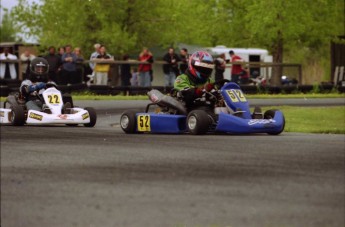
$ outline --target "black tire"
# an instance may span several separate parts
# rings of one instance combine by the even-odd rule
[[[86,127],[94,127],[96,123],[97,119],[97,115],[95,109],[91,107],[85,107],[87,108],[83,108],[88,111],[90,119],[90,123],[87,123],[83,125]]]
[[[206,134],[210,127],[212,123],[211,117],[204,111],[202,110],[194,110],[190,112],[187,117],[187,128],[190,133],[194,135],[202,135]]]
[[[128,110],[123,113],[120,118],[120,125],[123,131],[128,134],[132,134],[136,133],[137,121],[136,116],[136,112],[134,111]]]
[[[18,105],[12,105],[11,108],[11,124],[14,126],[20,126],[24,125],[25,121],[25,115],[24,111],[22,107]]]
[[[267,110],[264,114],[264,119],[273,119],[277,110]],[[285,118],[283,114],[283,126],[281,130],[276,132],[271,132],[267,134],[271,135],[278,135],[284,131],[285,125]]]

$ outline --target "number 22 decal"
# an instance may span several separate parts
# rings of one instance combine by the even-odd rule
[[[146,132],[151,131],[150,126],[150,115],[138,115],[137,122],[138,127],[138,131],[144,132],[146,131],[148,131]]]
[[[49,103],[52,104],[59,104],[60,102],[59,96],[57,95],[48,95]]]

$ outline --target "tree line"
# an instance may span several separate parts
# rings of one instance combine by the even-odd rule
[[[308,60],[327,62],[330,41],[335,39],[339,35],[345,34],[344,27],[344,0],[245,0],[241,1],[231,0],[81,0],[68,1],[64,0],[41,0],[39,4],[35,3],[29,4],[28,0],[19,0],[17,6],[12,9],[11,14],[15,30],[37,38],[42,46],[70,44],[74,46],[79,46],[89,54],[94,43],[103,43],[115,55],[121,55],[125,53],[138,53],[143,46],[148,47],[159,46],[165,48],[181,43],[185,43],[204,46],[224,45],[230,47],[257,47],[269,50],[273,57],[273,62],[280,63],[285,61],[304,63]]]

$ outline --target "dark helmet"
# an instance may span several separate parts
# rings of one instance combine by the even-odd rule
[[[31,74],[30,80],[32,80],[32,82],[38,82],[43,81],[46,76],[47,78],[47,76],[49,69],[49,65],[46,59],[39,57],[37,57],[33,59],[30,64],[30,76]]]
[[[214,66],[214,62],[213,58],[208,52],[202,51],[198,51],[194,53],[193,53],[189,59],[188,66],[189,71],[193,77],[194,76],[197,80],[201,81],[205,81],[211,76]]]

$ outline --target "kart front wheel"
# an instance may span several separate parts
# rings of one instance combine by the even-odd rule
[[[95,109],[91,107],[85,107],[87,108],[83,108],[88,111],[90,120],[90,123],[87,123],[83,125],[86,127],[94,127],[96,123],[97,119],[97,115]]]
[[[20,126],[24,125],[25,121],[25,116],[24,111],[22,107],[18,105],[12,105],[11,108],[10,117],[10,121],[13,126]]]
[[[123,131],[128,134],[132,134],[136,133],[136,113],[133,111],[132,111],[128,110],[130,111],[125,111],[121,116],[120,121],[120,125]]]
[[[205,111],[199,110],[194,110],[190,112],[187,117],[187,127],[189,132],[194,135],[202,135],[207,133],[212,122],[211,123],[211,119],[209,116]]]
[[[264,114],[264,119],[273,119],[275,115],[275,113],[279,110],[267,110]],[[273,135],[277,135],[283,132],[283,131],[285,127],[285,119],[283,114],[283,124],[281,130],[274,132],[270,132],[267,134]]]

